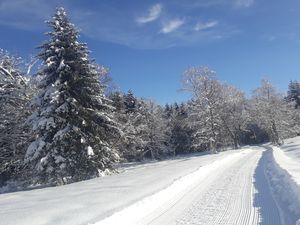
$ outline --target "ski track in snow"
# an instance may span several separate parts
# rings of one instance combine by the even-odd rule
[[[252,180],[253,164],[252,162],[254,157],[252,156],[246,164],[245,159],[241,160],[242,164],[238,163],[226,170],[223,174],[219,174],[217,182],[213,182],[201,193],[192,207],[188,208],[182,219],[178,220],[177,224],[231,224],[258,224],[258,210],[251,206],[253,205],[252,197],[254,193]]]
[[[267,225],[281,225],[279,212],[273,199],[269,191],[268,183],[264,174],[264,161],[261,166],[260,163],[261,152],[256,151],[249,156],[243,158],[232,166],[217,175],[214,181],[209,184],[196,198],[197,199],[190,208],[186,209],[182,217],[175,222],[179,225],[185,224],[210,225],[220,224],[225,225],[231,225],[235,224],[244,225],[260,224]]]
[[[174,206],[170,213],[164,213],[161,219],[160,217],[148,224],[160,224],[167,218],[175,217],[175,220],[171,219],[166,224],[187,225],[214,225],[218,224],[231,225],[237,224],[242,225],[262,224],[263,225],[280,225],[280,219],[278,210],[269,190],[267,181],[264,175],[264,162],[260,161],[262,149],[258,150],[260,151],[255,150],[245,155],[237,161],[230,164],[215,172],[212,176],[201,182],[192,190],[193,194],[188,199],[183,199],[177,203],[179,209],[175,209],[177,206]]]
[[[154,195],[134,204],[96,224],[96,225],[109,224],[116,224],[123,220],[122,224],[155,225],[167,224],[186,225],[215,225],[219,224],[226,225],[283,225],[279,210],[273,197],[270,191],[269,184],[265,174],[266,160],[263,154],[264,148],[258,147],[238,154],[235,157],[231,156],[207,167],[194,173],[205,173],[206,169],[210,171],[206,176],[192,176],[193,180],[192,184],[186,185],[184,189],[174,194],[169,186],[170,197],[164,203],[159,194]],[[143,207],[147,208],[146,215]],[[136,215],[130,213],[135,210]],[[181,183],[187,182],[182,179]],[[284,224],[287,225],[295,225],[293,224]]]
[[[272,192],[270,188],[275,171],[270,174],[270,167],[272,152],[266,147],[247,147],[241,150],[230,151],[214,155],[207,155],[184,158],[135,166],[128,168],[122,173],[100,179],[96,179],[64,186],[12,193],[0,195],[0,225],[130,225],[260,225],[295,225],[295,221],[299,217],[288,220],[283,218],[291,218],[291,214],[285,210],[286,206],[279,201],[276,194]]]
[[[184,177],[204,166],[224,158],[242,151],[242,150],[231,150],[212,155],[208,154],[197,154],[179,157],[171,160],[147,163],[139,165],[135,165],[129,168],[119,169],[124,171],[118,174],[101,178],[84,181],[62,186],[23,191],[3,194],[0,194],[0,225],[85,225],[95,223],[135,203],[164,189],[181,177]],[[113,225],[125,225],[121,222]]]

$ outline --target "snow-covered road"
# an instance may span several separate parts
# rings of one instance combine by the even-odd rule
[[[271,225],[280,225],[281,223],[279,211],[269,189],[267,180],[264,173],[265,162],[262,156],[262,148],[246,153],[241,157],[217,171],[211,176],[197,183],[189,193],[170,208],[164,211],[164,213],[159,213],[151,222],[146,224],[176,224],[214,225],[218,224],[227,225],[235,224],[242,225],[252,225],[256,224]]]
[[[16,192],[14,193],[0,194],[0,225],[84,225],[97,222],[114,213],[121,210],[142,199],[166,188],[179,178],[188,175],[203,166],[208,165],[217,160],[225,158],[243,150],[221,152],[215,155],[205,154],[198,154],[181,157],[171,160],[160,161],[126,167],[124,172],[110,176],[75,183],[63,186]]]
[[[272,149],[268,147],[250,147],[239,150],[228,151],[213,155],[196,155],[158,162],[132,166],[119,174],[58,187],[4,194],[0,195],[0,225],[110,225],[165,225],[169,224],[186,225],[214,225],[218,224],[227,225],[295,225],[296,217],[289,221],[284,218],[291,218],[283,209],[284,205],[280,205],[280,201],[275,201],[269,186],[270,177],[266,177],[273,171],[265,172],[272,161]]]
[[[138,207],[131,206],[136,215],[130,216],[130,207],[96,224],[98,225],[111,224],[119,223],[121,218],[123,224],[137,224],[142,225],[146,224],[157,225],[165,224],[192,225],[214,225],[218,224],[227,225],[235,224],[240,225],[252,225],[256,224],[269,225],[279,225],[284,223],[281,220],[279,211],[270,191],[268,183],[265,174],[266,159],[263,156],[264,148],[257,147],[250,150],[246,150],[233,156],[223,159],[213,164],[201,168],[193,174],[193,182],[186,185],[183,185],[188,182],[185,180],[178,181],[184,187],[174,194],[172,186],[168,190],[172,196],[164,201],[161,200],[162,196],[153,196],[137,203]],[[147,213],[144,213],[144,209],[148,208]],[[149,209],[152,204],[154,210]],[[203,176],[206,171],[210,172]]]

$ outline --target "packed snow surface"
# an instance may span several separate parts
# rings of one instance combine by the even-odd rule
[[[211,163],[216,160],[223,158],[235,153],[235,151],[228,151],[220,154],[212,155],[197,155],[175,159],[132,166],[121,169],[126,171],[114,175],[58,187],[52,187],[27,191],[3,194],[0,195],[0,225],[84,225],[97,222],[126,207],[169,186],[177,179],[193,172],[203,166]]]
[[[276,178],[280,172],[271,147],[250,147],[239,150],[233,150],[215,154],[203,154],[178,158],[176,159],[122,167],[120,173],[114,175],[59,187],[55,187],[4,194],[0,195],[0,225],[97,225],[112,224],[116,225],[153,224],[179,224],[202,225],[228,224],[249,225],[253,224],[272,225],[295,225],[298,218],[294,211],[285,208],[291,204],[282,201],[275,189],[270,187],[272,180]]]
[[[293,223],[296,219],[300,219],[300,136],[295,138],[285,140],[285,144],[279,147],[272,146],[273,155],[271,156],[269,166],[268,164],[267,173],[270,178],[271,188],[272,191],[279,204],[279,208],[284,212],[282,217],[286,223]]]
[[[264,173],[265,163],[264,159],[262,155],[265,149],[261,148],[252,148],[231,155],[204,166],[200,168],[196,171],[178,180],[167,188],[132,205],[93,225],[134,224],[149,224],[158,225],[162,224],[195,225],[204,224],[202,225],[228,224],[249,225],[254,224],[277,225],[282,224],[279,210],[270,192],[267,180]]]

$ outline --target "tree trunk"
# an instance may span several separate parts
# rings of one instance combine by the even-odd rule
[[[151,159],[154,160],[155,158],[154,153],[152,148],[150,151],[151,155]]]
[[[238,149],[239,147],[239,138],[237,134],[234,134],[233,137],[234,145],[234,149]]]
[[[272,139],[273,144],[278,145],[280,145],[279,136],[279,134],[278,134],[275,122],[272,122],[272,137],[273,141]]]
[[[215,142],[214,142],[211,138],[209,142],[210,146],[210,150],[211,154],[215,154],[216,152]]]

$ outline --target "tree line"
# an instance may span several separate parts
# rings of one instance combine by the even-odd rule
[[[186,70],[182,77],[183,89],[192,93],[192,98],[186,102],[170,104],[162,106],[150,100],[137,97],[131,90],[126,93],[114,90],[107,93],[107,70],[90,58],[87,45],[79,42],[79,32],[69,20],[64,8],[58,8],[51,21],[47,22],[51,31],[46,34],[50,37],[41,47],[37,59],[43,63],[36,73],[28,75],[32,64],[25,66],[22,60],[4,50],[0,51],[0,184],[9,188],[28,187],[32,185],[60,185],[92,178],[113,172],[117,163],[128,161],[141,161],[147,159],[161,159],[194,152],[207,151],[214,153],[231,148],[238,148],[242,145],[263,143],[269,141],[277,145],[282,144],[284,138],[292,137],[300,134],[300,85],[298,81],[290,81],[287,94],[281,94],[268,80],[263,80],[260,87],[254,90],[251,97],[247,98],[241,90],[225,82],[218,80],[216,73],[206,66],[191,67]]]

